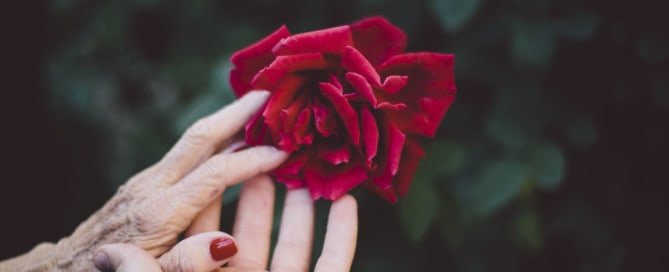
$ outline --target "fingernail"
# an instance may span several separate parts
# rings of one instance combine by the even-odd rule
[[[270,152],[271,159],[275,159],[286,158],[286,157],[288,154],[288,153],[273,146],[268,146],[269,149],[271,153]]]
[[[245,141],[241,140],[234,142],[224,149],[221,153],[222,154],[227,154],[235,152],[243,148],[247,145]]]
[[[109,258],[106,253],[101,252],[97,252],[94,257],[94,264],[97,269],[103,272],[111,272],[114,271]]]
[[[235,243],[232,239],[225,237],[221,237],[223,238],[218,238],[212,241],[210,245],[210,253],[212,257],[215,261],[220,261],[231,257],[236,254],[238,250]]]

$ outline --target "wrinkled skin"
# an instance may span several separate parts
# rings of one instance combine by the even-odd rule
[[[354,255],[357,237],[357,204],[352,196],[344,196],[333,202],[330,208],[326,233],[321,255],[311,271],[311,266],[315,210],[314,203],[306,189],[289,190],[286,194],[280,228],[271,260],[269,258],[273,220],[274,182],[266,176],[260,176],[244,183],[240,196],[234,231],[237,237],[238,253],[229,259],[215,260],[210,257],[210,245],[213,240],[219,237],[233,238],[227,234],[220,232],[207,232],[188,237],[180,242],[159,258],[155,258],[137,246],[121,243],[106,245],[98,249],[98,254],[103,251],[109,261],[99,260],[95,266],[111,271],[123,272],[138,271],[184,271],[203,272],[218,271],[223,272],[242,271],[246,272],[263,271],[286,272],[314,271],[319,272],[327,271],[340,272],[350,271]],[[228,265],[222,268],[222,264],[229,261]]]
[[[131,178],[104,206],[85,221],[69,236],[54,244],[47,243],[41,244],[25,255],[0,263],[0,271],[90,271],[94,269],[92,259],[94,251],[103,244],[118,243],[128,243],[139,247],[153,256],[159,256],[175,245],[181,233],[188,235],[213,230],[202,225],[211,225],[211,218],[200,218],[207,211],[220,209],[220,197],[225,188],[270,170],[279,165],[287,158],[287,154],[272,147],[259,146],[233,152],[241,146],[234,143],[234,136],[267,99],[268,92],[250,92],[246,96],[216,113],[195,123],[161,161]]]
[[[419,138],[434,136],[440,123],[455,97],[453,55],[423,52],[417,53],[402,53],[406,45],[406,34],[381,17],[373,17],[348,25],[293,35],[284,26],[260,41],[234,54],[231,59],[234,67],[230,75],[231,85],[239,97],[249,90],[260,88],[273,92],[267,103],[246,126],[246,142],[251,145],[269,144],[291,153],[291,158],[273,173],[277,180],[292,188],[308,187],[313,199],[336,199],[361,183],[393,203],[397,200],[397,194],[406,195],[419,160],[425,156]]]

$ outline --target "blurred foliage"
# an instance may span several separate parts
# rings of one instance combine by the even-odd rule
[[[626,234],[630,229],[624,218],[634,217],[635,211],[621,203],[631,194],[629,179],[641,184],[657,182],[655,174],[646,168],[669,161],[659,150],[667,146],[666,133],[656,131],[665,126],[669,102],[669,30],[665,14],[648,1],[631,2],[571,0],[414,0],[281,1],[259,0],[231,1],[185,1],[125,0],[111,1],[51,0],[47,71],[51,110],[65,145],[77,149],[78,143],[67,137],[77,130],[96,130],[98,157],[82,155],[70,158],[73,165],[101,170],[88,175],[105,181],[109,193],[133,174],[158,159],[190,123],[232,101],[233,96],[228,85],[229,55],[284,24],[294,33],[345,24],[368,15],[382,15],[408,32],[410,51],[453,52],[456,56],[457,98],[435,139],[425,141],[428,153],[415,178],[411,191],[395,207],[366,192],[355,192],[360,204],[361,231],[353,271],[620,271],[637,267],[637,261],[646,257],[632,252],[638,233]],[[319,228],[322,232],[328,204],[319,202]],[[224,202],[234,205],[235,194],[229,194]],[[73,215],[73,225],[86,214]],[[224,223],[231,221],[231,214],[224,215]],[[630,174],[641,169],[645,175]]]

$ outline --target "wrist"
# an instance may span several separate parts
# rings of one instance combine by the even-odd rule
[[[0,262],[0,271],[53,271],[55,261],[53,257],[56,245],[52,243],[44,242],[34,247],[31,251],[19,256]]]

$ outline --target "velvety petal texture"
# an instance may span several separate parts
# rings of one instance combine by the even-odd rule
[[[453,55],[426,52],[416,53],[403,53],[407,41],[405,33],[382,17],[371,17],[346,26],[341,26],[292,35],[285,26],[254,44],[233,54],[230,81],[236,95],[241,96],[253,89],[265,89],[272,93],[266,104],[246,125],[245,141],[250,145],[272,145],[291,153],[290,159],[272,172],[276,179],[290,188],[308,187],[313,199],[323,198],[333,200],[361,185],[391,202],[406,194],[418,165],[425,153],[420,142],[420,137],[433,137],[437,132],[440,123],[454,99],[456,91],[454,80]]]

